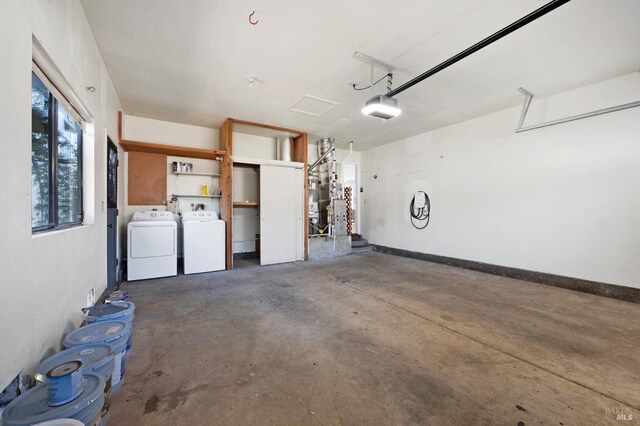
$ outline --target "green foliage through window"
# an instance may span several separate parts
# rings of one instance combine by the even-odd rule
[[[82,223],[82,130],[80,126],[40,79],[33,72],[32,77],[32,230],[39,231],[75,225]]]

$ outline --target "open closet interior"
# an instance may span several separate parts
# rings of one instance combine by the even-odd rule
[[[220,201],[220,214],[227,224],[227,269],[233,269],[234,258],[259,258],[262,265],[307,259],[307,231],[308,209],[306,203],[308,191],[306,178],[307,164],[307,134],[297,130],[239,120],[229,118],[225,121],[219,130],[221,149],[227,152],[220,166],[220,186],[222,193]]]

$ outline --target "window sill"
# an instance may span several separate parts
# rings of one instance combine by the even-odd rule
[[[88,228],[94,226],[91,224],[83,224],[81,225],[77,225],[62,229],[58,229],[47,231],[42,231],[32,234],[32,239],[37,239],[58,234],[70,232],[77,230]]]

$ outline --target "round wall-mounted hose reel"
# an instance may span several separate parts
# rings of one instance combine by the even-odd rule
[[[422,191],[417,191],[414,195],[410,203],[410,220],[414,228],[421,230],[426,228],[430,220],[430,199],[426,192]]]

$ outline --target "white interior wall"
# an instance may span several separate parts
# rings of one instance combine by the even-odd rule
[[[276,138],[272,137],[260,136],[241,133],[233,132],[232,136],[233,146],[233,156],[246,157],[256,159],[261,159],[276,160]]]
[[[127,140],[185,147],[208,149],[218,149],[219,145],[218,130],[210,128],[152,119],[130,115],[124,115],[123,120],[123,138]]]
[[[513,133],[521,112],[519,106],[365,151],[362,156],[364,171],[364,234],[372,243],[397,248],[640,288],[640,190],[640,107],[518,134]],[[628,75],[538,101],[534,100],[525,124],[532,124],[639,100],[640,96],[640,72]],[[414,191],[425,190],[432,200],[431,221],[426,230],[415,230],[409,222],[409,204]]]
[[[0,228],[0,266],[3,272],[2,287],[3,296],[0,300],[0,343],[0,389],[4,388],[22,369],[30,375],[40,359],[60,349],[64,334],[78,326],[81,320],[81,309],[87,305],[87,294],[94,288],[98,296],[106,288],[106,212],[102,207],[106,197],[106,133],[117,143],[117,112],[121,107],[81,6],[77,1],[60,1],[32,0],[0,2],[0,55],[3,59],[0,69],[0,125],[4,158],[8,159],[0,170],[0,179],[5,183],[0,190],[1,199],[10,201],[11,207],[0,210],[0,221],[5,225]],[[86,169],[94,171],[93,176],[85,177],[87,210],[93,212],[92,224],[67,230],[33,236],[31,230],[31,78],[32,34],[34,34],[93,116],[92,128],[93,138],[89,135],[83,141],[94,158],[85,158]],[[95,86],[96,92],[89,93],[85,86]]]

